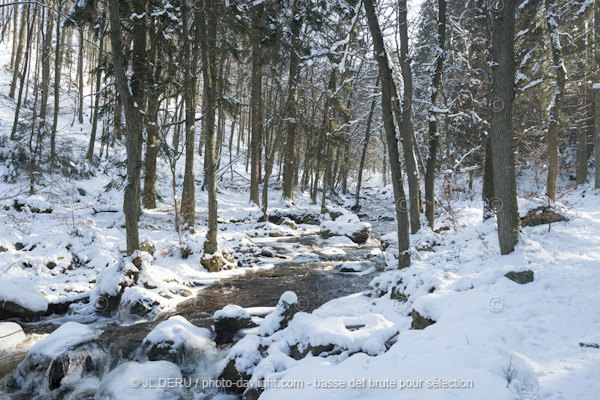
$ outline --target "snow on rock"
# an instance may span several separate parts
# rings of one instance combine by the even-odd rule
[[[363,275],[368,275],[376,270],[374,266],[368,262],[352,261],[348,261],[335,265],[333,271],[336,273],[344,274]]]
[[[93,327],[75,322],[69,321],[62,325],[43,340],[32,346],[28,355],[38,355],[50,357],[56,357],[67,352],[71,348],[79,344],[95,338],[99,335],[99,331]]]
[[[189,367],[192,363],[195,367],[201,361],[213,361],[216,354],[216,348],[214,342],[212,341],[213,335],[208,329],[198,327],[192,324],[183,317],[179,316],[174,316],[160,323],[146,337],[143,342],[143,346],[148,357],[151,361],[166,360],[175,363],[183,367]]]
[[[298,297],[293,291],[287,291],[282,294],[274,311],[266,316],[259,328],[259,334],[262,336],[268,336],[280,330],[285,328],[295,315],[296,311],[296,306],[298,302]]]
[[[386,348],[385,343],[399,332],[396,326],[381,315],[373,314],[356,317],[332,317],[322,318],[308,313],[298,313],[291,322],[286,330],[282,332],[287,342],[291,347],[295,347],[294,353],[298,359],[306,356],[309,351],[315,356],[326,351],[347,351],[351,353],[363,352],[373,356],[385,352]]]
[[[345,214],[340,216],[334,221],[325,221],[320,226],[320,234],[322,238],[327,239],[334,236],[346,236],[356,243],[363,243],[368,240],[371,229],[371,225],[365,222],[361,222],[357,216],[353,214]]]
[[[183,385],[167,384],[177,379],[182,380],[182,375],[180,369],[173,363],[166,361],[160,361],[136,362],[131,361],[120,365],[112,371],[103,377],[96,398],[103,400],[179,400],[185,396]]]
[[[226,306],[222,309],[215,312],[214,317],[216,338],[217,342],[222,343],[231,342],[235,334],[242,329],[243,329],[253,326],[252,320],[250,315],[243,307],[231,304]]]
[[[4,319],[14,317],[23,317],[27,319],[35,318],[46,312],[48,308],[48,299],[38,291],[31,281],[26,278],[14,278],[9,280],[0,280],[0,319]]]
[[[13,348],[23,342],[26,338],[25,334],[22,328],[19,324],[12,322],[0,322],[0,351],[5,351],[8,349]]]

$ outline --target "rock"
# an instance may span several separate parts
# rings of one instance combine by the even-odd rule
[[[294,358],[295,360],[299,360],[305,358],[310,352],[314,356],[319,356],[322,354],[327,353],[327,355],[334,351],[336,346],[332,344],[313,346],[309,345],[304,347],[303,351],[300,351],[298,344],[294,344],[296,345],[290,346],[290,357]],[[339,352],[341,353],[341,349]]]
[[[21,212],[23,208],[27,206],[28,207],[30,212],[35,213],[52,213],[52,208],[48,205],[44,204],[44,202],[41,202],[39,206],[27,204],[23,202],[17,201],[19,200],[14,200],[13,206],[15,210]]]
[[[21,242],[16,242],[14,246],[17,251],[23,250],[26,246]]]
[[[108,355],[93,342],[99,332],[95,328],[74,322],[68,322],[62,325],[43,340],[35,344],[14,372],[15,381],[20,389],[37,393],[44,393],[50,390],[61,388],[64,378],[68,376],[71,383],[77,382],[82,377],[88,375],[98,376],[106,362]]]
[[[210,272],[218,272],[222,270],[224,265],[225,265],[225,261],[222,256],[218,254],[208,255],[206,254],[201,257],[200,264]]]
[[[568,221],[568,218],[556,212],[549,206],[542,206],[537,208],[530,210],[525,216],[521,218],[521,222],[522,226],[538,226],[544,224],[548,224],[558,222],[564,222]]]
[[[260,388],[251,387],[247,389],[246,389],[244,393],[243,392],[242,400],[258,400],[264,389]]]
[[[297,226],[295,222],[289,218],[287,217],[282,217],[277,221],[277,225],[282,225],[287,226],[293,230],[297,230]]]
[[[298,310],[298,298],[296,294],[290,290],[282,294],[274,311],[267,315],[259,328],[259,334],[262,336],[269,336],[278,331],[286,328]]]
[[[379,216],[378,219],[380,221],[390,222],[391,221],[395,221],[395,217],[391,216],[383,215],[381,216]]]
[[[534,281],[534,273],[531,269],[526,271],[516,272],[512,271],[504,275],[507,277],[507,278],[519,284],[526,284]]]
[[[148,241],[144,241],[140,243],[140,250],[149,253],[150,255],[154,255],[156,248],[154,244],[152,242]]]
[[[240,330],[253,326],[250,314],[244,309],[236,305],[227,305],[221,310],[215,312],[214,317],[216,340],[219,343],[231,343],[235,334]]]
[[[26,337],[21,326],[14,322],[0,322],[0,351],[5,351],[8,349],[13,348],[22,342],[26,339]]]
[[[0,320],[16,317],[22,318],[29,321],[36,320],[46,312],[48,308],[48,301],[46,297],[42,295],[28,279],[24,278],[16,278],[6,281],[0,281]]]
[[[51,261],[47,263],[46,262],[46,267],[51,270],[54,269],[57,265],[58,264],[52,261]]]
[[[174,316],[156,326],[143,340],[142,347],[149,360],[154,361],[162,360],[172,362],[185,369],[188,368],[193,369],[195,362],[203,358],[205,353],[216,353],[216,348],[212,338],[212,334],[208,329],[195,326],[181,316]]]
[[[7,252],[8,250],[7,248],[1,245],[0,246],[0,253]]]
[[[424,317],[415,310],[412,310],[411,314],[412,318],[411,329],[417,330],[421,330],[437,322],[433,320],[428,318]]]
[[[320,236],[325,239],[335,236],[345,236],[349,238],[354,242],[358,244],[365,243],[369,238],[371,227],[370,223],[360,222],[351,222],[341,221],[339,220],[345,217],[345,214],[334,221],[323,222],[320,227]]]
[[[407,302],[408,298],[403,292],[399,284],[398,286],[394,286],[390,291],[390,298],[394,300],[402,301],[403,302]]]
[[[258,254],[263,257],[267,257],[271,258],[275,257],[275,254],[272,249],[268,248],[262,248],[260,253]]]
[[[281,237],[284,235],[280,232],[274,231],[273,232],[269,232],[268,236],[271,237]]]
[[[250,380],[251,376],[243,372],[238,371],[236,367],[236,359],[230,359],[226,366],[218,378],[219,381],[223,381],[225,382],[223,386],[230,392],[238,394],[242,394],[245,390],[246,385],[241,383],[245,383]]]

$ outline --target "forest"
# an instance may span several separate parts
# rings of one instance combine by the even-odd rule
[[[135,399],[346,399],[595,399],[600,388],[600,200],[600,0],[0,0],[0,399],[130,400]]]

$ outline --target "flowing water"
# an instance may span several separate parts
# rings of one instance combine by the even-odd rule
[[[389,217],[394,211],[393,205],[381,205],[367,201],[360,220],[371,222],[373,228],[371,238],[364,244],[357,246],[330,246],[316,235],[256,239],[258,245],[269,249],[273,257],[261,260],[266,266],[248,269],[245,274],[215,282],[193,298],[179,304],[175,310],[165,313],[152,321],[137,323],[133,325],[119,325],[115,319],[75,320],[83,323],[90,322],[101,327],[103,332],[96,344],[110,353],[110,368],[126,359],[138,349],[146,335],[160,322],[174,315],[181,315],[195,325],[208,328],[213,324],[212,313],[231,303],[247,308],[263,310],[253,313],[260,316],[276,305],[279,298],[286,291],[294,291],[298,296],[300,310],[310,312],[330,300],[366,290],[370,281],[385,265],[378,237],[395,229],[395,221]],[[0,353],[0,383],[8,377],[28,352],[23,349]],[[35,324],[23,324],[24,332],[30,336],[50,333],[57,327],[55,319]],[[341,273],[336,266],[343,262],[361,263],[361,273]],[[29,398],[20,394],[6,398],[11,399]]]

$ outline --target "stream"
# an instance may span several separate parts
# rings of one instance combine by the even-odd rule
[[[151,321],[140,322],[130,325],[119,325],[117,320],[110,318],[71,316],[67,315],[22,325],[29,342],[22,344],[19,348],[0,353],[0,399],[30,399],[32,394],[26,393],[7,394],[6,384],[17,366],[25,357],[32,341],[37,341],[44,334],[49,334],[62,323],[73,320],[84,324],[88,323],[101,329],[102,333],[97,340],[97,345],[111,355],[109,369],[133,355],[147,335],[161,322],[175,315],[180,315],[196,326],[210,328],[213,324],[213,313],[229,304],[235,304],[248,309],[251,315],[262,316],[272,310],[284,292],[293,291],[298,295],[300,311],[311,312],[330,300],[366,290],[373,277],[384,269],[385,261],[378,237],[395,229],[395,221],[386,216],[393,215],[393,204],[387,207],[364,200],[363,209],[369,209],[369,215],[358,213],[362,221],[372,223],[371,238],[364,244],[351,246],[331,245],[314,234],[299,236],[255,239],[257,245],[268,249],[272,257],[262,258],[258,268],[248,268],[243,275],[216,281],[199,292],[197,296],[178,304],[175,310],[168,311]],[[340,263],[348,263],[361,267],[355,272],[340,270]]]

